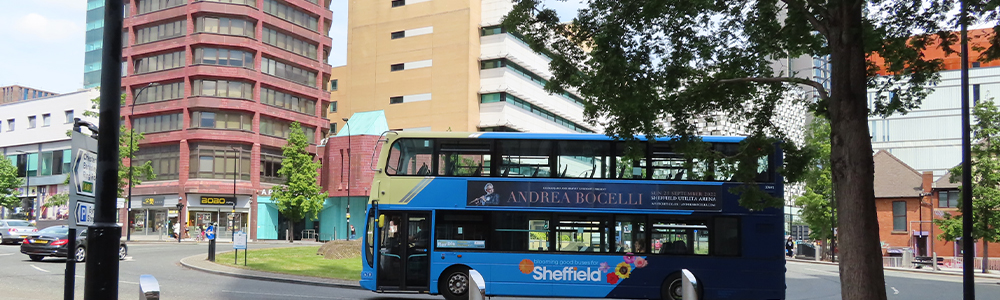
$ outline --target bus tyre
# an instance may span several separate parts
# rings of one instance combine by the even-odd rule
[[[441,295],[443,295],[446,300],[468,300],[469,285],[471,282],[469,278],[469,272],[467,267],[459,266],[449,268],[443,272],[439,282],[438,288]]]
[[[675,272],[668,276],[664,281],[661,286],[661,299],[666,300],[682,300],[682,280],[680,272]],[[697,289],[698,299],[702,299],[704,294],[703,285],[698,285]]]

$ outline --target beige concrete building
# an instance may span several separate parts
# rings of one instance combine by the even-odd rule
[[[0,87],[0,103],[6,103],[37,98],[53,96],[59,94],[16,85],[6,86]]]
[[[358,112],[384,110],[390,129],[400,130],[465,131],[584,132],[601,132],[583,120],[583,101],[575,93],[549,94],[542,87],[551,74],[548,70],[548,58],[533,51],[514,35],[505,32],[497,26],[512,6],[511,0],[478,0],[456,1],[428,0],[397,0],[393,1],[353,1],[348,4],[349,16],[346,66],[333,68],[332,75],[334,90],[331,94],[332,129],[337,130],[343,127],[342,119]]]

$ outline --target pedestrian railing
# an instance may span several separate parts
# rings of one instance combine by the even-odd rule
[[[949,268],[963,268],[963,261],[964,261],[962,257],[952,257],[950,258],[945,258],[943,264],[944,267]],[[988,270],[995,270],[1000,271],[1000,258],[989,258],[988,263]],[[983,258],[981,257],[975,257],[975,263],[971,267],[981,270],[982,266]]]
[[[903,258],[901,257],[882,257],[883,263],[883,267],[907,268],[911,266],[904,266]]]

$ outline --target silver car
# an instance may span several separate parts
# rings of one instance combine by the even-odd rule
[[[29,221],[23,220],[0,220],[0,244],[12,243],[20,243],[25,238],[37,231],[36,227],[32,226]]]

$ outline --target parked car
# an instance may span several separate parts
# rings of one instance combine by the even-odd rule
[[[20,249],[21,253],[28,255],[32,261],[40,261],[47,257],[67,257],[70,252],[72,256],[77,262],[82,262],[86,260],[87,256],[87,230],[81,230],[77,233],[76,242],[76,247],[73,247],[71,252],[68,238],[68,227],[63,225],[45,228],[36,233],[25,238],[22,243]],[[119,242],[118,258],[123,261],[127,255],[127,245],[123,242]]]
[[[23,220],[0,220],[0,244],[16,243],[21,241],[28,236],[37,232],[37,230],[29,221]]]

